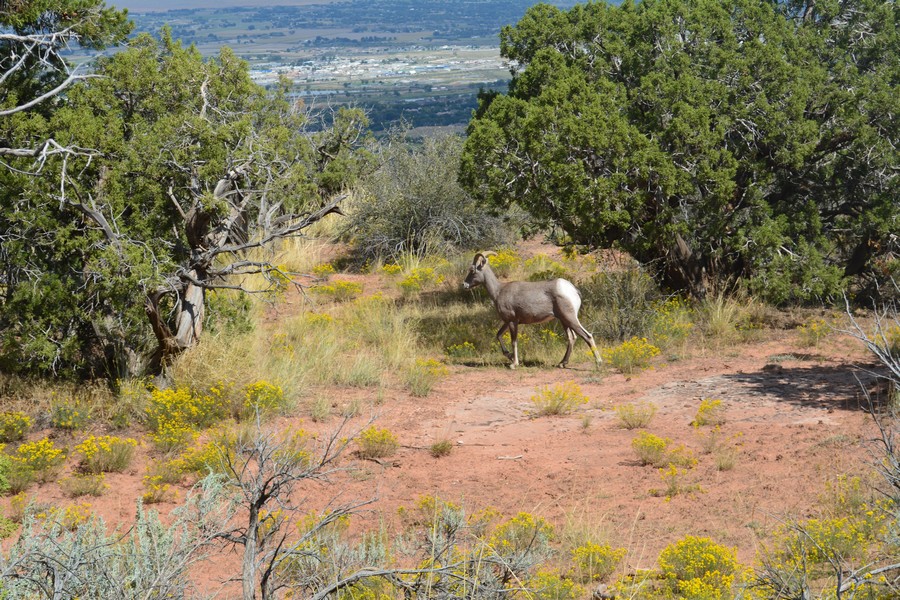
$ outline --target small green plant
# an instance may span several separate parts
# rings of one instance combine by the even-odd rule
[[[78,404],[64,403],[51,405],[51,411],[50,422],[53,427],[60,429],[71,431],[82,429],[87,423],[90,417],[90,410]]]
[[[318,295],[329,298],[335,302],[346,302],[354,299],[363,293],[363,285],[358,282],[339,279],[335,279],[326,285],[320,285],[312,288],[313,292]]]
[[[357,441],[358,445],[358,454],[361,458],[370,459],[384,458],[393,455],[399,447],[399,442],[397,437],[393,433],[386,429],[381,429],[374,426],[371,426],[361,432]]]
[[[561,415],[570,413],[580,406],[588,403],[589,399],[581,390],[580,386],[571,381],[549,387],[545,387],[538,389],[536,394],[531,397],[531,402],[535,408],[535,413],[540,416]]]
[[[18,530],[19,526],[15,521],[4,516],[0,516],[0,540],[6,539],[10,537]]]
[[[102,473],[93,474],[89,473],[87,474],[75,474],[62,480],[60,484],[63,493],[71,498],[75,498],[89,495],[92,496],[101,496],[109,487],[105,482],[105,475]]]
[[[719,427],[726,422],[725,413],[725,409],[720,399],[703,399],[701,402],[694,419],[693,423],[694,427],[709,426]]]
[[[713,453],[715,466],[718,471],[732,471],[736,465],[738,456],[738,449],[734,446],[724,446],[719,448]]]
[[[75,447],[74,452],[80,456],[79,466],[83,472],[96,474],[106,472],[122,472],[128,467],[132,460],[137,443],[135,439],[110,436],[90,436]]]
[[[660,349],[648,342],[647,338],[634,337],[613,348],[602,350],[602,359],[624,374],[630,374],[648,368],[653,357],[660,355]]]
[[[407,387],[412,395],[418,397],[426,397],[437,382],[449,373],[447,367],[435,359],[416,359],[414,366],[407,372]]]
[[[831,328],[825,320],[818,318],[813,318],[797,328],[799,344],[803,347],[811,347],[818,348],[821,342],[830,332]]]
[[[589,542],[587,544],[575,548],[571,551],[573,567],[573,579],[585,583],[596,581],[606,581],[616,569],[626,553],[625,548],[614,548],[608,545],[600,545]]]
[[[332,404],[331,400],[325,397],[317,397],[312,402],[309,407],[311,419],[315,422],[325,422],[330,418],[332,409]]]
[[[18,411],[6,412],[0,413],[0,442],[11,442],[23,439],[32,426],[32,419],[27,415]]]
[[[443,439],[435,442],[429,447],[429,451],[432,457],[439,458],[449,455],[452,451],[454,446],[453,442],[447,439]]]
[[[656,406],[647,402],[633,403],[619,405],[614,408],[621,427],[628,430],[646,427],[650,423],[656,412]]]

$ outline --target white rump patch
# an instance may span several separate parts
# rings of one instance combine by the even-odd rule
[[[572,283],[564,279],[556,279],[556,292],[560,297],[564,298],[570,302],[576,313],[580,310],[581,300],[579,292]]]

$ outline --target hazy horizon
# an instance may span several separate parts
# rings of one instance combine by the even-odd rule
[[[255,7],[264,6],[301,6],[315,4],[328,4],[339,0],[202,0],[106,0],[106,5],[120,8],[126,8],[131,12],[165,12],[170,10],[187,9],[212,8]]]

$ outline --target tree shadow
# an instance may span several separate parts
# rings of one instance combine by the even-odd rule
[[[770,364],[757,371],[721,375],[722,379],[739,386],[751,395],[762,397],[805,408],[852,410],[870,410],[867,391],[874,401],[878,401],[877,387],[880,379],[876,374],[879,370],[877,364],[848,364],[836,366],[827,365],[790,365]]]

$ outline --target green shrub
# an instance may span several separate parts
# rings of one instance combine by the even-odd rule
[[[432,457],[437,458],[443,457],[448,455],[452,452],[454,445],[451,440],[443,439],[445,440],[440,440],[434,443],[429,447],[429,451]]]
[[[526,597],[536,600],[579,600],[584,597],[585,590],[575,582],[551,571],[539,570],[524,583],[529,592]]]
[[[51,405],[51,413],[50,422],[53,427],[71,431],[82,429],[86,425],[90,418],[90,410],[78,404],[63,403]]]
[[[546,386],[538,390],[536,394],[531,397],[531,401],[535,408],[536,414],[544,416],[568,414],[583,405],[588,403],[589,399],[581,390],[580,386],[570,381],[550,387]]]
[[[101,496],[109,487],[105,482],[105,477],[104,473],[75,474],[59,482],[64,495],[74,498],[88,495],[93,496]]]
[[[658,311],[657,307],[661,293],[652,278],[636,266],[624,270],[599,273],[579,285],[585,301],[586,313],[592,316],[589,328],[594,334],[609,340],[623,341],[636,337],[645,337],[651,335]]]
[[[461,249],[497,247],[513,239],[516,224],[489,210],[462,189],[457,178],[463,139],[457,135],[427,136],[421,144],[411,144],[401,137],[379,147],[375,159],[377,168],[360,182],[364,193],[357,199],[348,229],[354,233],[353,244],[357,253],[365,257],[397,257],[402,254],[448,256]]]
[[[30,428],[32,423],[31,418],[27,415],[18,411],[6,412],[0,413],[0,442],[8,442],[17,441],[23,439]]]

